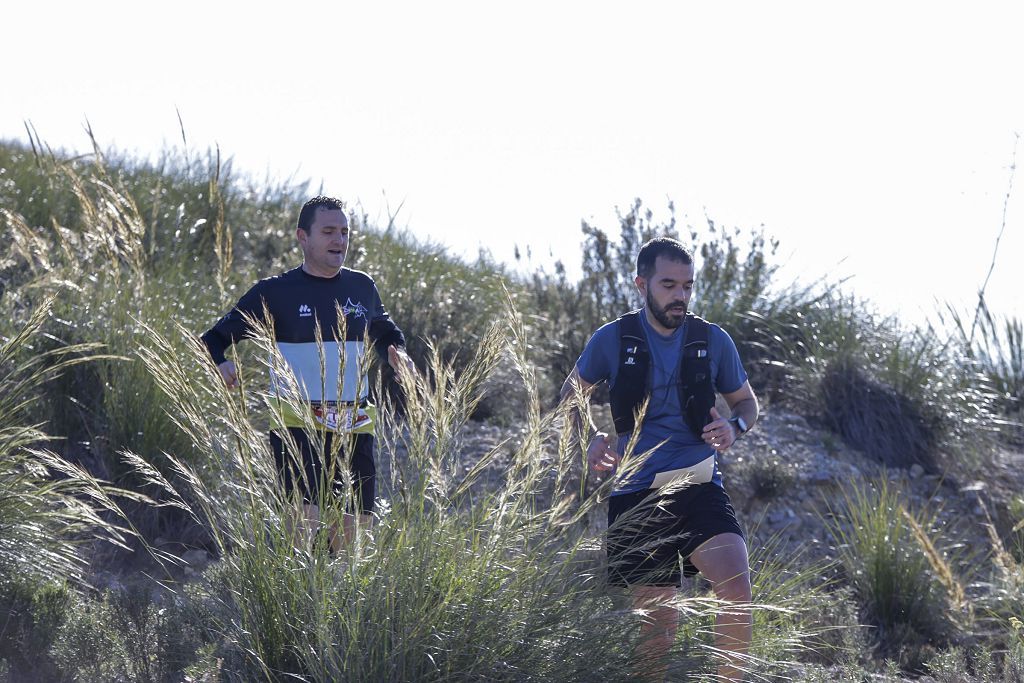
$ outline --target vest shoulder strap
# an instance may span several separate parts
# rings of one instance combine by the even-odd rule
[[[715,404],[715,395],[711,375],[711,367],[709,353],[709,323],[698,316],[688,313],[687,332],[682,353],[679,383],[679,394],[683,417],[693,433],[699,437],[704,427],[711,421],[710,410]]]
[[[616,434],[631,433],[635,426],[635,412],[645,399],[648,393],[647,380],[650,358],[645,335],[639,317],[642,313],[642,308],[621,316],[617,321],[619,336],[619,360],[616,379],[609,391],[610,405]]]

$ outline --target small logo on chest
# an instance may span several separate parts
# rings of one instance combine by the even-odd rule
[[[299,305],[299,317],[312,317],[312,311],[310,307],[305,304]]]
[[[349,297],[345,303],[341,308],[342,313],[347,317],[351,315],[356,318],[366,318],[367,308],[360,303],[353,303]]]

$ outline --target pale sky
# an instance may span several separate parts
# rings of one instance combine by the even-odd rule
[[[658,211],[672,198],[681,222],[758,227],[779,238],[789,274],[849,276],[852,290],[909,319],[920,319],[943,300],[969,306],[988,269],[1002,220],[1016,133],[1024,133],[1024,3],[625,3],[577,2],[455,3],[217,3],[186,0],[150,8],[148,3],[5,3],[2,9],[0,137],[23,139],[26,119],[52,147],[87,148],[83,123],[87,117],[101,143],[155,154],[164,144],[180,144],[177,107],[193,150],[217,143],[237,167],[261,177],[309,179],[326,191],[363,204],[372,218],[405,201],[398,222],[467,256],[487,247],[500,260],[512,259],[513,244],[578,265],[581,217],[615,232],[614,209],[639,197]],[[994,308],[1023,316],[1024,176],[1017,175],[988,297]]]

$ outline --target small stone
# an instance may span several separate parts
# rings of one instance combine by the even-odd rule
[[[925,471],[923,467],[919,464],[915,463],[910,467],[909,474],[911,479],[915,480],[919,478],[924,475]]]
[[[194,549],[188,551],[181,556],[181,558],[187,565],[191,566],[204,565],[209,561],[209,556],[206,551],[198,549]]]
[[[808,478],[813,482],[821,483],[830,481],[833,479],[831,472],[824,468],[819,468],[812,473]]]

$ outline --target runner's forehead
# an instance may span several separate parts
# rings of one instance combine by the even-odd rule
[[[692,282],[694,278],[694,268],[692,263],[686,264],[681,261],[663,256],[658,256],[655,262],[655,266],[654,271],[651,277],[651,281],[670,280],[681,282]]]
[[[337,228],[348,228],[348,218],[344,211],[339,209],[318,209],[314,215],[313,221],[310,229]]]

